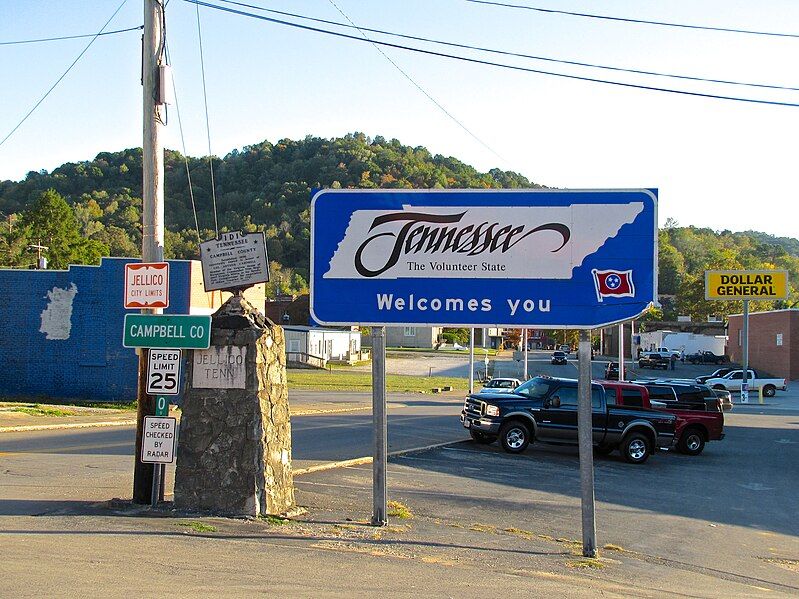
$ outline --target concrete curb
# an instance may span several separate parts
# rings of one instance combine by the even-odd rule
[[[84,423],[72,423],[41,425],[28,425],[0,427],[0,433],[40,431],[62,429],[74,429],[100,427],[129,426],[137,424],[135,418],[134,420],[114,421],[107,421]]]
[[[315,472],[324,471],[351,466],[368,464],[373,462],[373,456],[362,457],[316,465],[301,469],[297,469],[293,471],[293,476],[300,476]],[[456,440],[401,450],[388,453],[388,457],[392,457],[425,451],[450,445],[462,442],[462,440]]]

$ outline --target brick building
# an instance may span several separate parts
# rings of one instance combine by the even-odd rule
[[[129,258],[104,258],[99,266],[72,266],[67,270],[34,270],[0,269],[0,393],[4,396],[43,396],[100,401],[131,401],[135,399],[138,362],[135,350],[122,347],[123,322],[125,314],[139,311],[124,309],[124,264],[140,260]],[[200,261],[170,260],[170,307],[163,312],[170,314],[211,314],[230,296],[229,292],[204,292]],[[262,310],[265,286],[261,284],[247,290],[244,296]]]
[[[749,363],[751,367],[773,375],[791,380],[799,379],[799,309],[786,309],[766,312],[750,313],[749,326]],[[727,353],[732,361],[741,363],[743,339],[742,334],[742,314],[729,316]]]

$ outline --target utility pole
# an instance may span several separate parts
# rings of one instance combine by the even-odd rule
[[[160,134],[164,119],[164,108],[157,96],[159,85],[159,68],[163,62],[165,13],[162,0],[144,0],[144,27],[142,53],[143,117],[143,165],[142,262],[162,262],[164,258],[164,195],[163,191],[164,169],[164,154]],[[133,502],[144,504],[151,503],[154,465],[140,462],[144,417],[155,414],[155,399],[145,393],[148,356],[148,349],[141,349],[139,354],[137,426],[133,494]],[[143,309],[141,313],[160,313],[161,309]]]
[[[749,385],[748,380],[749,358],[749,300],[743,300],[742,337],[742,368],[742,380],[740,398],[741,396],[741,403],[748,403],[749,399]]]

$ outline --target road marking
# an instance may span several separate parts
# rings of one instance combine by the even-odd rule
[[[131,447],[131,442],[120,442],[118,443],[86,445],[79,445],[55,448],[48,448],[45,450],[15,450],[4,452],[0,452],[0,455],[9,454],[7,455],[16,454],[62,454],[69,454],[75,451],[98,449],[104,449],[124,447]]]
[[[768,487],[760,483],[754,483],[740,484],[739,482],[738,486],[748,490],[757,491],[766,491],[773,490],[773,487]]]

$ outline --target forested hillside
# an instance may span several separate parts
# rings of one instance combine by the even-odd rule
[[[309,261],[309,194],[313,187],[408,188],[541,188],[521,175],[495,169],[483,174],[454,158],[431,154],[425,148],[404,146],[399,141],[353,134],[334,139],[310,137],[297,141],[262,142],[214,159],[215,186],[220,229],[264,230],[274,273],[270,291],[301,292],[307,288]],[[94,160],[65,164],[51,171],[30,172],[23,181],[0,181],[0,266],[29,267],[35,260],[29,244],[39,242],[50,247],[48,254],[51,267],[62,268],[69,263],[95,263],[101,255],[139,256],[141,240],[141,148],[99,154]],[[671,221],[660,233],[660,292],[664,297],[664,318],[688,313],[698,319],[711,314],[722,315],[742,309],[738,302],[704,302],[703,271],[710,268],[788,268],[795,283],[799,278],[799,241],[756,232],[734,233],[679,226]],[[213,238],[213,216],[208,159],[187,158],[197,216],[195,221],[184,156],[168,150],[165,157],[166,257],[196,258],[199,228],[202,239]],[[771,308],[772,303],[758,303],[753,309]]]

